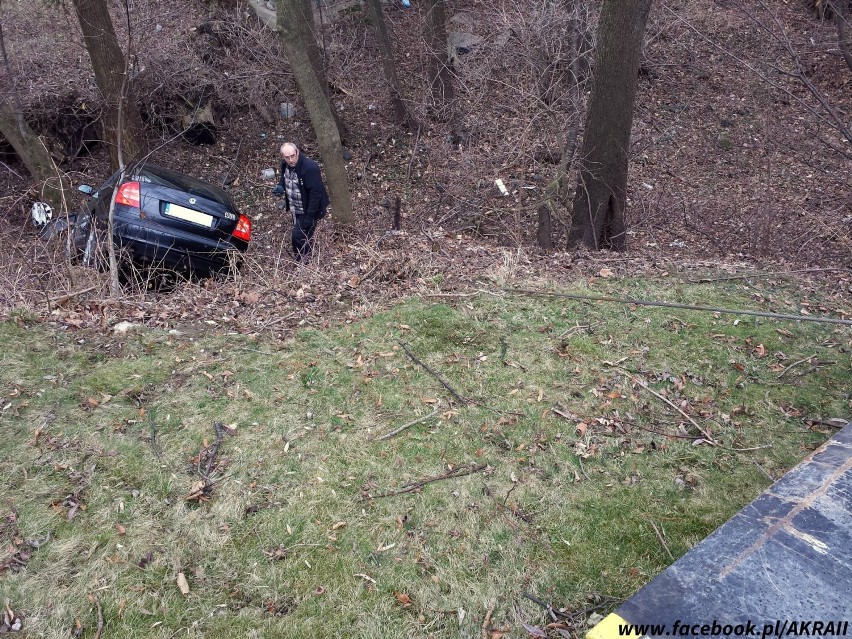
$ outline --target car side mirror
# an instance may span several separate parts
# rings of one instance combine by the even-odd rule
[[[91,195],[93,193],[94,189],[89,185],[85,184],[81,184],[78,188],[79,191],[87,195]]]

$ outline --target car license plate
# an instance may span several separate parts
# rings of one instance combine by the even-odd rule
[[[165,215],[183,220],[210,228],[212,228],[214,223],[214,219],[211,215],[172,203],[167,203],[165,209]]]

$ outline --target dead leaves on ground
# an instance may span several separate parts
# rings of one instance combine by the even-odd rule
[[[212,477],[214,473],[220,473],[230,465],[230,458],[219,456],[219,451],[225,435],[233,437],[237,433],[237,424],[226,426],[218,421],[214,426],[217,438],[213,445],[209,444],[207,438],[203,438],[202,447],[198,453],[191,461],[193,469],[202,477],[193,482],[188,493],[184,496],[184,500],[199,503],[209,501],[216,482]]]
[[[21,632],[23,628],[23,622],[22,617],[11,607],[9,599],[4,602],[3,616],[2,623],[0,623],[0,633],[4,633]]]
[[[18,513],[12,509],[0,525],[0,543],[9,544],[1,551],[5,554],[0,559],[0,575],[8,571],[17,573],[24,569],[35,551],[42,545],[37,541],[24,539],[18,525]]]

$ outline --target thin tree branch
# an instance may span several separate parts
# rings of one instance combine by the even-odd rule
[[[650,520],[649,523],[653,529],[661,543],[666,552],[672,561],[676,560],[675,559],[668,546],[663,536],[660,531],[655,524]]]
[[[582,295],[574,294],[506,288],[504,292],[527,295],[557,297],[582,301],[601,301],[641,306],[671,308],[738,315],[743,315],[784,320],[835,324],[847,326],[852,326],[852,320],[841,319],[819,316],[783,314],[759,311],[723,308],[665,302],[603,296]]]
[[[670,400],[664,396],[652,389],[646,381],[621,368],[615,368],[620,372],[641,386],[650,393],[674,409],[692,424],[701,434],[703,438],[710,444],[714,446],[719,445],[708,431],[700,425],[690,416]]]
[[[484,471],[488,468],[488,464],[475,465],[454,469],[443,474],[431,477],[408,484],[399,489],[389,491],[375,495],[368,495],[362,498],[362,500],[375,499],[413,492],[430,483],[465,476]]]
[[[426,421],[437,415],[440,409],[435,409],[434,411],[427,415],[422,416],[379,437],[376,438],[376,441],[384,441],[400,433],[413,426]]]
[[[474,402],[462,396],[440,375],[415,356],[404,342],[399,341],[399,343],[411,360],[420,366],[430,374],[438,381],[461,403],[467,405],[473,404]]]
[[[778,380],[782,377],[792,369],[797,366],[803,363],[807,362],[818,356],[814,353],[793,363],[788,366],[778,375]]]

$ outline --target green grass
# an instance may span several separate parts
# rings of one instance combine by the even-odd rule
[[[201,338],[147,331],[111,336],[56,331],[20,316],[0,324],[0,393],[3,397],[0,485],[2,562],[30,546],[26,540],[46,540],[20,569],[0,573],[0,596],[25,615],[25,627],[33,636],[67,637],[78,619],[94,637],[100,604],[108,637],[339,637],[478,636],[487,609],[512,638],[526,635],[518,622],[541,623],[542,611],[522,596],[526,592],[570,610],[586,608],[599,596],[628,597],[743,506],[828,437],[832,429],[808,428],[809,421],[850,415],[850,334],[847,328],[543,298],[485,295],[444,303],[410,300],[358,323],[301,332],[284,344],[231,335]],[[756,294],[735,285],[672,285],[630,280],[597,282],[594,293],[790,312],[795,290]],[[234,429],[221,443],[209,502],[185,500],[205,463],[200,450],[213,444],[217,420]],[[486,464],[485,471],[430,483],[415,493],[369,498],[460,467]],[[401,342],[472,404],[458,404],[438,381],[406,355]],[[702,434],[659,396],[679,405],[719,445],[695,444]],[[437,409],[437,414],[382,442],[376,437]],[[191,590],[185,597],[175,583],[181,571]],[[814,353],[817,359],[786,368]]]

